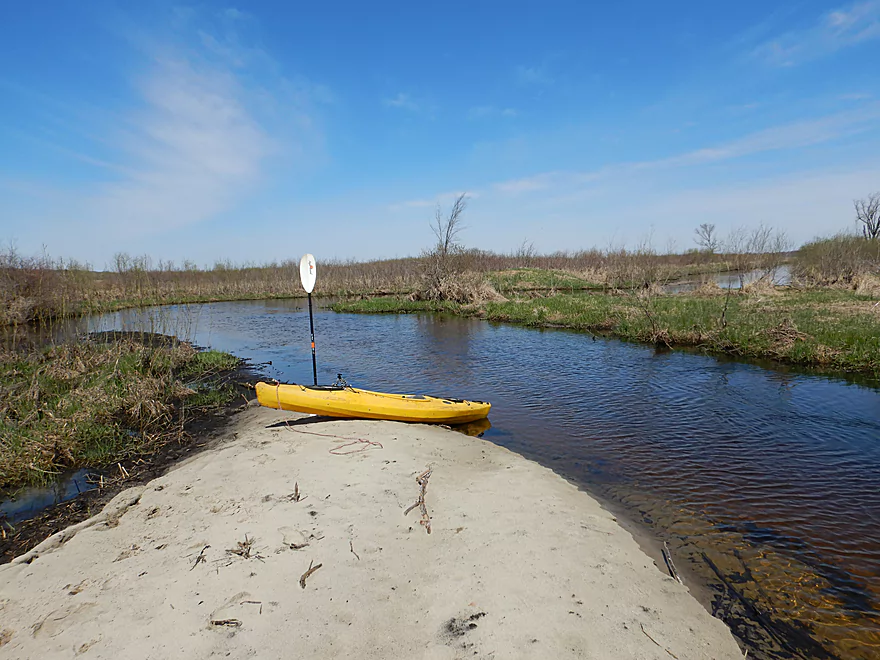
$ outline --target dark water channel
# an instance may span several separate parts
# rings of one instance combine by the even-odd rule
[[[666,542],[689,579],[707,586],[713,607],[749,645],[749,658],[880,658],[880,390],[844,380],[679,352],[658,353],[649,347],[560,330],[543,331],[458,318],[429,315],[340,315],[323,309],[316,313],[319,379],[328,384],[341,371],[351,384],[369,389],[448,395],[492,401],[491,426],[484,437],[548,466],[593,493]],[[214,304],[114,314],[89,322],[89,330],[128,329],[178,333],[198,343],[272,365],[265,371],[283,381],[311,382],[307,315],[300,300]]]

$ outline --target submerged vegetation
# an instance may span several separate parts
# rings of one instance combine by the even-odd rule
[[[165,444],[185,438],[184,422],[194,409],[222,406],[235,395],[232,387],[223,376],[238,365],[238,359],[224,352],[195,350],[190,344],[159,335],[110,333],[37,349],[3,351],[0,359],[0,489],[47,481],[65,469],[84,467],[96,468],[152,454]]]

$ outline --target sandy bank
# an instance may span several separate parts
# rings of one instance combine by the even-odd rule
[[[58,534],[0,571],[0,658],[206,658],[212,656],[275,658],[622,658],[743,658],[725,624],[711,617],[682,586],[660,572],[631,538],[597,502],[550,471],[490,443],[438,428],[381,422],[322,422],[288,426],[278,423],[296,416],[260,408],[244,411],[224,441],[149,484],[120,494],[98,516]],[[418,499],[417,475],[432,466],[426,497],[432,533],[419,524],[420,511],[403,512]],[[345,441],[312,433],[370,439],[382,447],[360,443],[329,453]],[[300,586],[300,578],[311,565],[322,565]],[[295,483],[302,497],[294,501]]]

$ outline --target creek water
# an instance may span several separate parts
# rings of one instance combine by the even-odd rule
[[[329,384],[340,372],[354,386],[378,390],[443,395],[492,401],[493,408],[484,438],[542,463],[592,493],[669,547],[687,582],[702,584],[709,606],[728,623],[756,658],[878,658],[880,653],[880,393],[873,384],[679,351],[658,352],[650,347],[568,331],[532,329],[440,315],[340,315],[323,308],[315,316],[319,382]],[[267,365],[261,369],[281,381],[312,382],[307,313],[302,300],[203,304],[123,312],[80,321],[77,331],[134,330],[169,333]]]
[[[768,273],[761,270],[756,270],[740,272],[735,271],[715,274],[698,280],[683,280],[671,282],[661,287],[665,293],[681,293],[693,291],[701,287],[705,282],[713,282],[723,289],[738,289],[745,285],[752,284],[764,277],[775,286],[786,286],[791,284],[793,279],[790,267],[786,265],[782,265]]]

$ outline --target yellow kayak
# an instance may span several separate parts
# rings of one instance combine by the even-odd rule
[[[382,393],[357,389],[349,386],[342,387],[308,386],[296,384],[272,384],[260,382],[256,385],[257,399],[262,406],[272,408],[331,417],[378,419],[409,422],[463,424],[486,418],[492,405],[485,402],[426,396]]]

